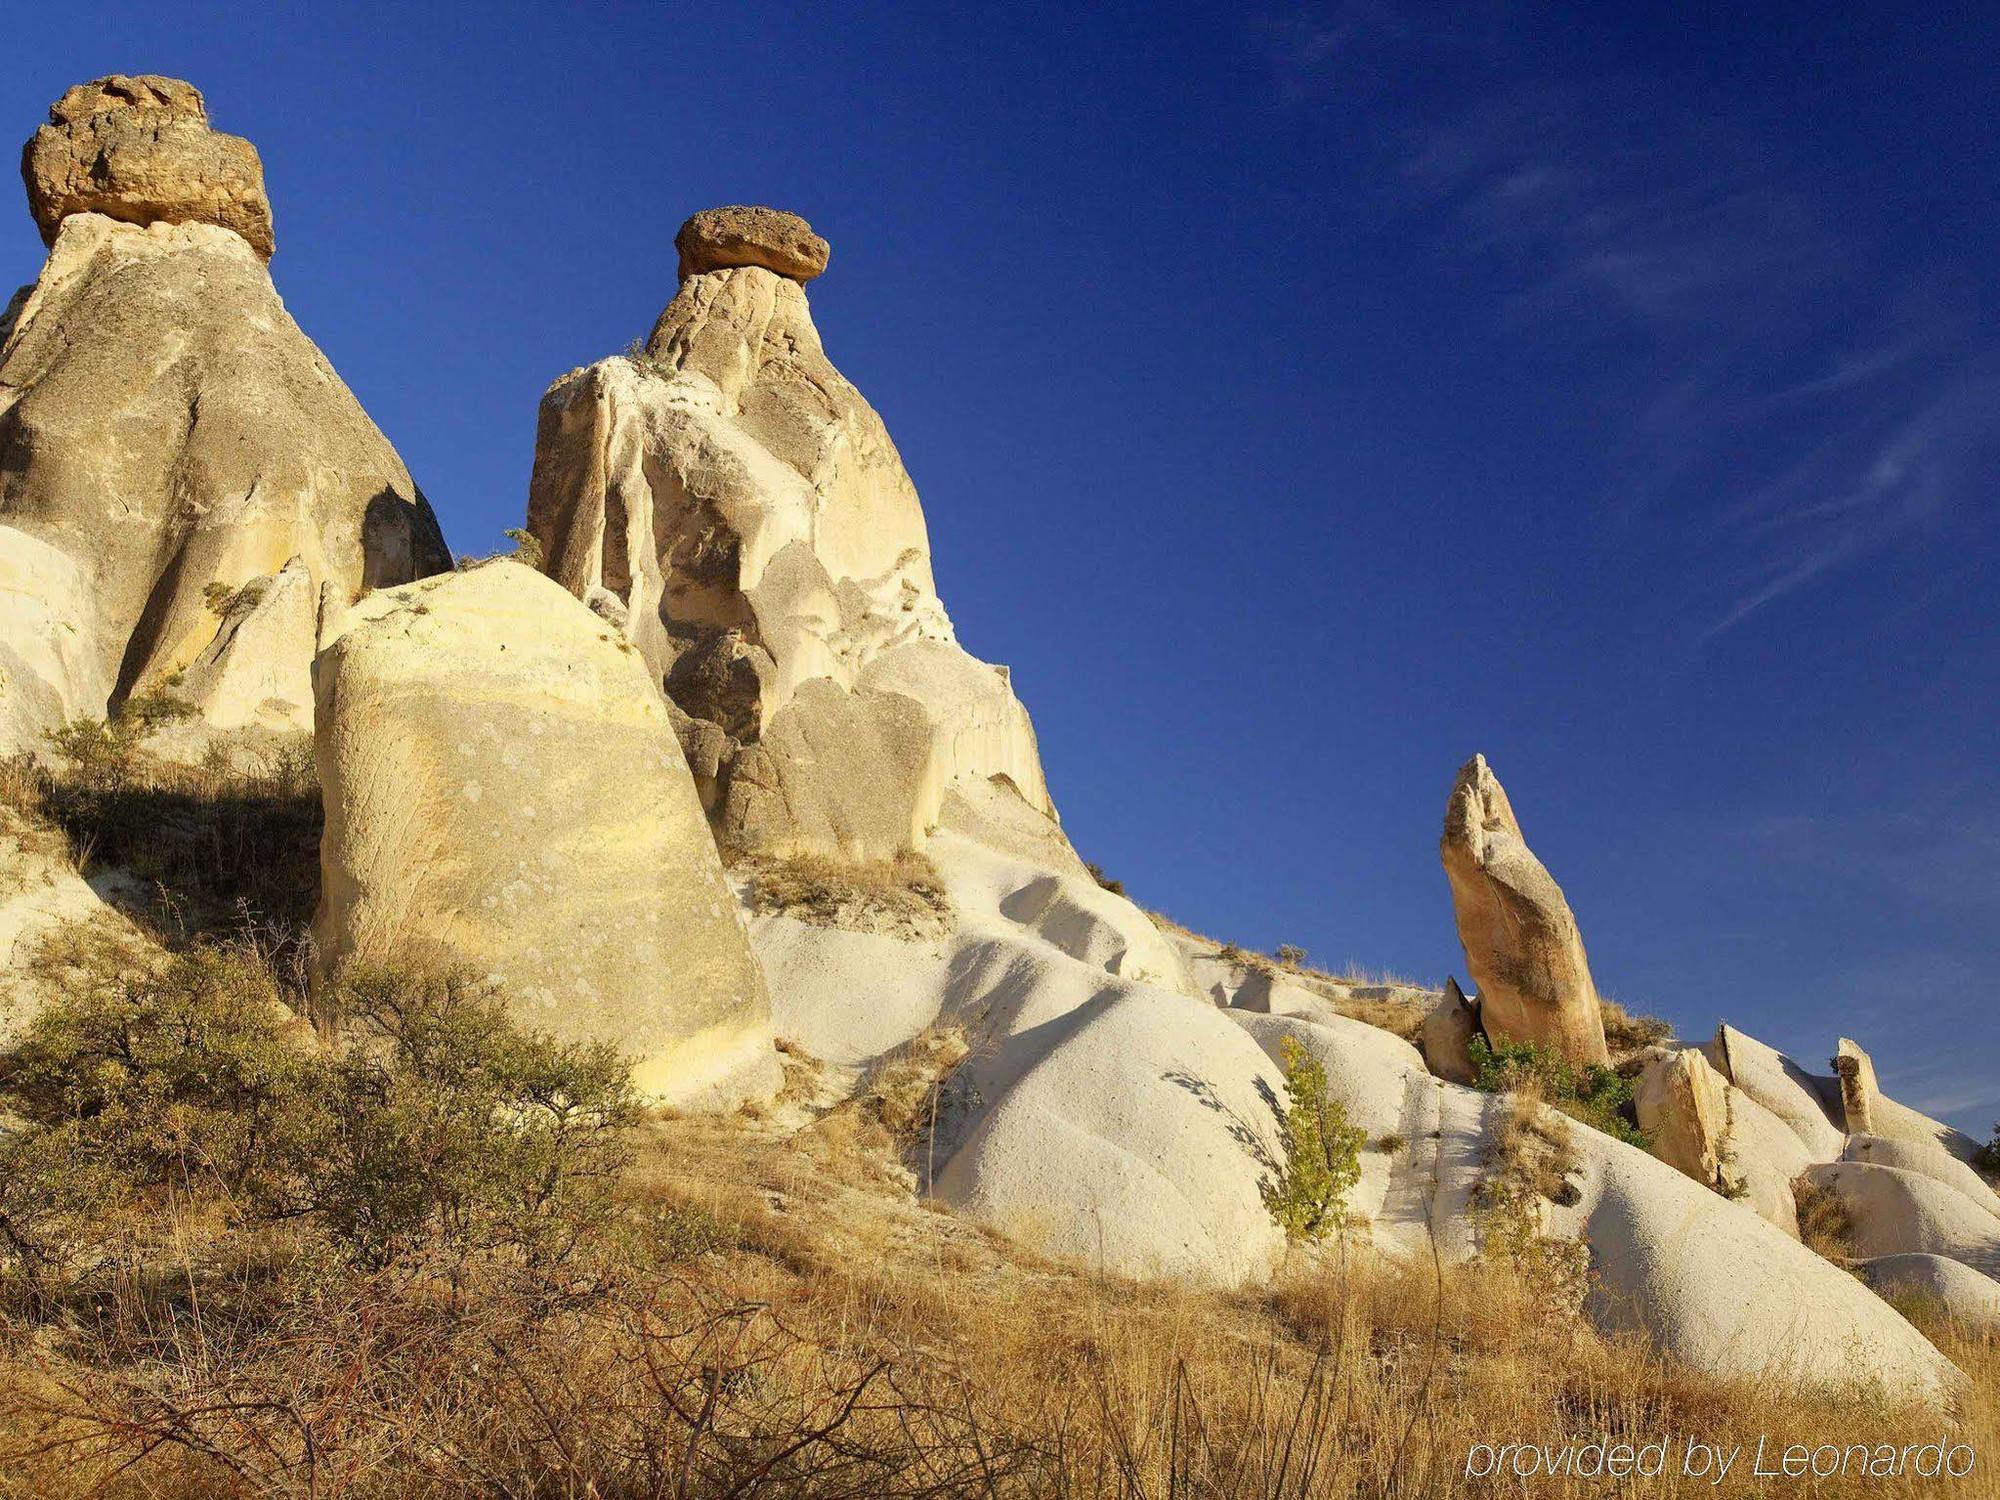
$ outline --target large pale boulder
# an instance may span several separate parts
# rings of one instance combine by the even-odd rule
[[[1810,1167],[1805,1175],[1816,1186],[1835,1195],[1847,1214],[1854,1253],[1864,1259],[1907,1253],[1937,1254],[1962,1262],[1985,1275],[2000,1279],[2000,1221],[1989,1208],[1933,1177],[1898,1167],[1865,1162],[1838,1162]]]
[[[1824,1162],[1836,1159],[1843,1148],[1844,1132],[1832,1117],[1839,1091],[1834,1079],[1809,1074],[1787,1056],[1723,1022],[1705,1052],[1716,1071],[1780,1121],[1798,1138],[1811,1161]]]
[[[780,269],[698,215],[682,238],[698,252],[641,354],[608,359],[559,379],[542,398],[528,519],[552,577],[620,623],[680,712],[682,738],[719,840],[751,852],[880,858],[923,844],[953,783],[1005,776],[1033,808],[1053,816],[1032,728],[1004,670],[964,653],[933,585],[928,536],[917,493],[879,416],[825,356],[794,262]]]
[[[640,662],[598,617],[537,572],[505,560],[368,596],[317,660],[317,756],[326,809],[321,900],[313,930],[327,975],[351,963],[460,965],[496,980],[521,1020],[566,1039],[610,1042],[633,1059],[635,1084],[648,1095],[679,1106],[718,1107],[769,1094],[779,1081],[767,995],[666,713]]]
[[[1896,1305],[1924,1304],[1963,1326],[1993,1334],[2000,1331],[2000,1283],[1944,1256],[1921,1253],[1892,1254],[1860,1262],[1855,1269],[1870,1288]]]
[[[253,242],[196,214],[155,216],[125,204],[135,223],[95,211],[65,211],[39,281],[18,295],[0,329],[0,625],[0,753],[43,749],[45,732],[70,716],[106,716],[129,697],[164,687],[204,657],[209,700],[224,719],[299,717],[309,650],[285,567],[296,562],[312,596],[329,587],[342,599],[438,571],[450,561],[433,515],[396,454],[284,308]],[[188,120],[186,99],[156,80],[137,80],[131,91],[159,101],[140,110],[150,121]],[[273,587],[273,607],[253,621],[214,605],[259,580]],[[126,106],[97,109],[85,98],[64,130],[121,118]]]
[[[1267,1276],[1283,1246],[1259,1191],[1284,1159],[1278,1123],[1283,1077],[1255,1043],[1213,1008],[1188,998],[1151,993],[1107,991],[1069,1011],[1041,1034],[1015,1033],[996,1060],[1009,1077],[936,1178],[937,1195],[1042,1250],[1123,1275],[1169,1276],[1232,1285]]]
[[[804,284],[825,271],[831,248],[801,216],[765,207],[740,205],[703,210],[688,218],[676,237],[681,279],[723,269],[758,266]]]
[[[1730,1159],[1728,1086],[1697,1048],[1682,1048],[1652,1062],[1641,1075],[1633,1097],[1639,1128],[1650,1137],[1653,1155],[1711,1189],[1726,1187],[1724,1168]]]
[[[154,223],[207,223],[233,231],[266,261],[274,252],[271,210],[258,154],[250,141],[211,130],[202,93],[186,81],[151,75],[112,75],[72,87],[51,107],[49,123],[40,127],[23,149],[22,171],[32,212],[47,244],[53,245],[64,218],[88,211],[142,226]]]
[[[1448,804],[1440,851],[1453,896],[1459,935],[1480,1000],[1480,1021],[1490,1040],[1544,1044],[1576,1064],[1609,1063],[1600,1006],[1578,928],[1562,890],[1528,846],[1503,788],[1483,757],[1477,755],[1461,769]]]
[[[1893,1400],[1945,1407],[1964,1394],[1964,1376],[1900,1315],[1848,1275],[1740,1204],[1730,1203],[1637,1148],[1589,1130],[1574,1133],[1581,1162],[1576,1204],[1551,1210],[1547,1220],[1552,1233],[1580,1232],[1590,1246],[1594,1280],[1589,1313],[1600,1329],[1643,1331],[1667,1354],[1695,1368],[1746,1379],[1777,1378],[1823,1387],[1876,1388]]]

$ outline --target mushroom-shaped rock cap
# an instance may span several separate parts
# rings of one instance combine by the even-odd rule
[[[797,215],[766,207],[737,205],[702,210],[688,219],[677,234],[675,244],[680,254],[679,277],[684,281],[692,276],[733,267],[759,266],[803,284],[825,271],[831,251],[827,241],[813,232],[807,221]]]
[[[185,81],[153,75],[112,75],[72,87],[50,108],[50,123],[39,128],[23,148],[22,171],[31,210],[46,243],[52,244],[64,218],[92,211],[132,224],[207,222],[240,234],[264,260],[274,252],[271,211],[257,152],[248,140],[210,130],[201,91]]]

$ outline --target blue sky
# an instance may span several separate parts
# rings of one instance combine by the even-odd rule
[[[1214,934],[1437,979],[1462,967],[1435,841],[1455,767],[1484,749],[1578,913],[1602,989],[1699,1037],[1721,1016],[1818,1065],[1843,1031],[1871,1046],[1887,1088],[1983,1135],[2000,1112],[2000,779],[1993,774],[2000,687],[2000,331],[1990,261],[2000,230],[1991,8],[1913,20],[1889,7],[1212,7],[360,5],[341,7],[37,6],[12,19],[0,114],[24,139],[65,85],[106,71],[166,71],[203,86],[216,124],[258,143],[276,208],[278,289],[417,473],[457,550],[491,550],[523,514],[537,396],[552,378],[642,336],[674,288],[674,229],[696,207],[748,200],[802,211],[835,247],[812,302],[831,355],[881,409],[925,498],[941,589],[971,650],[1014,667],[1074,841],[1146,901]],[[24,206],[0,237],[0,271],[31,280],[42,251]]]

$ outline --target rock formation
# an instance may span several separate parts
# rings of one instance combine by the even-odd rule
[[[1422,1032],[1422,1052],[1428,1067],[1433,1075],[1454,1083],[1470,1086],[1476,1079],[1469,1048],[1473,1037],[1481,1034],[1479,1012],[1452,977],[1448,977],[1442,997],[1426,1016]]]
[[[272,218],[258,153],[248,140],[210,130],[201,91],[185,81],[151,75],[112,75],[72,87],[50,109],[50,123],[39,128],[24,148],[22,165],[30,206],[46,244],[53,246],[63,220],[77,213],[96,213],[131,224],[206,223],[234,231],[265,261],[274,253]]]
[[[753,206],[732,206],[699,211],[685,222],[674,241],[680,254],[679,277],[683,282],[694,276],[737,267],[759,266],[802,284],[824,273],[831,252],[827,241],[813,232],[804,218],[786,212]]]
[[[270,225],[248,144],[208,133],[198,93],[170,79],[112,79],[70,91],[25,152],[31,201],[52,247],[38,283],[17,294],[0,323],[0,753],[42,749],[46,731],[74,715],[103,716],[131,696],[163,687],[212,651],[232,659],[204,674],[224,719],[298,720],[310,645],[299,630],[294,585],[278,574],[296,560],[314,599],[326,584],[344,601],[365,588],[397,584],[450,565],[432,513],[396,454],[282,306],[265,267]],[[242,603],[258,580],[283,607],[252,621],[217,608],[218,597]]]
[[[916,492],[878,415],[824,356],[801,282],[824,265],[824,246],[798,218],[765,210],[725,209],[696,215],[679,236],[685,279],[640,354],[604,360],[559,379],[542,398],[528,520],[552,577],[624,627],[680,713],[683,742],[718,837],[726,846],[776,853],[811,851],[873,859],[923,845],[952,783],[1004,776],[1033,809],[1052,815],[1032,729],[1004,669],[978,662],[959,647],[932,578],[927,530]]]
[[[1850,1039],[1843,1037],[1838,1039],[1833,1065],[1839,1083],[1845,1129],[1851,1135],[1873,1134],[1874,1104],[1879,1092],[1872,1060],[1861,1047]]]
[[[724,1106],[770,1093],[779,1079],[766,994],[667,714],[638,657],[598,618],[537,572],[506,560],[367,596],[318,660],[316,749],[326,811],[315,935],[326,975],[352,962],[457,965],[496,979],[520,1019],[563,1038],[610,1042],[635,1060],[635,1084],[652,1097],[684,1106]]]
[[[1460,938],[1480,1001],[1480,1021],[1490,1040],[1546,1045],[1576,1064],[1606,1064],[1608,1057],[1599,1004],[1579,930],[1562,890],[1526,844],[1505,792],[1481,755],[1462,767],[1448,805],[1440,852],[1452,891]]]
[[[1642,1074],[1634,1096],[1638,1125],[1651,1138],[1653,1154],[1707,1187],[1726,1188],[1724,1167],[1730,1160],[1728,1086],[1697,1048],[1684,1048],[1652,1062]]]
[[[1924,1304],[1967,1327],[2000,1334],[2000,1285],[1960,1262],[1938,1255],[1913,1252],[1881,1256],[1859,1262],[1855,1269],[1868,1286],[1896,1306],[1906,1307],[1913,1303]]]

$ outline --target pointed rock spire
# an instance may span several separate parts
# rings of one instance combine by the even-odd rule
[[[1546,1045],[1577,1065],[1608,1063],[1600,1006],[1578,928],[1561,888],[1526,844],[1506,794],[1482,755],[1476,755],[1460,772],[1449,801],[1440,853],[1452,890],[1459,934],[1480,1001],[1480,1022],[1490,1039]]]

